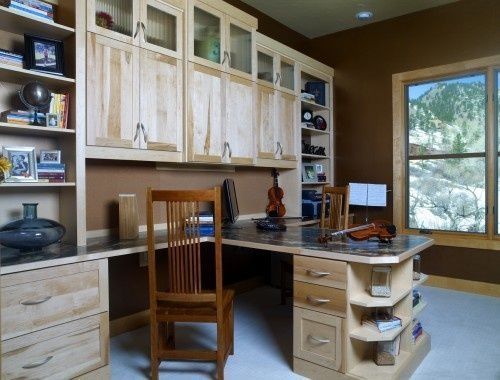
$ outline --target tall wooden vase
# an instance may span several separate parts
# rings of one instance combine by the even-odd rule
[[[119,194],[119,235],[120,239],[136,239],[139,235],[138,214],[137,199],[136,194]]]

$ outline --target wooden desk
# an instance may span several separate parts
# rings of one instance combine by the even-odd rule
[[[425,237],[400,235],[389,245],[375,241],[355,242],[346,238],[326,245],[317,242],[318,234],[326,232],[316,228],[289,227],[285,232],[258,231],[250,220],[237,223],[234,227],[223,231],[223,244],[265,250],[293,255],[294,273],[294,371],[310,378],[348,379],[355,378],[397,378],[407,376],[414,371],[430,349],[430,337],[425,332],[414,345],[411,338],[413,310],[412,306],[413,270],[411,256],[432,245],[433,241]],[[109,309],[107,298],[107,259],[116,256],[144,252],[147,248],[145,236],[133,241],[119,241],[115,239],[91,239],[85,247],[58,245],[37,252],[21,255],[15,250],[0,248],[1,260],[2,292],[13,291],[6,285],[15,284],[18,278],[33,279],[41,273],[40,282],[47,278],[60,277],[70,269],[82,274],[91,269],[79,268],[82,264],[95,262],[99,265],[92,269],[99,280],[97,306],[88,308],[85,314],[74,316],[44,330],[49,331],[71,326],[67,324],[84,321],[90,323],[89,318],[94,318],[100,332],[101,352],[95,353],[92,364],[85,368],[89,371],[97,370],[101,376],[108,376],[104,369],[108,362],[107,349],[109,338],[106,318]],[[375,306],[395,306],[395,314],[403,319],[403,327],[388,333],[376,333],[361,326],[361,316]],[[367,290],[373,265],[390,265],[392,270],[392,292],[389,298],[371,297]],[[372,360],[373,346],[377,340],[391,340],[400,333],[401,337],[400,355],[396,358],[396,365],[379,367]],[[44,344],[30,338],[36,334],[40,334],[35,326],[25,335],[10,335],[3,331],[4,315],[2,321],[2,333],[3,347],[15,346],[11,342],[17,338],[17,348],[27,344]],[[161,234],[157,238],[157,249],[165,248]],[[47,287],[39,283],[40,290],[47,293]],[[203,242],[211,242],[211,237],[204,237]],[[52,300],[47,300],[46,307],[50,309]],[[43,275],[47,271],[51,271],[52,275]],[[36,298],[42,294],[30,296]],[[2,296],[2,312],[4,307]]]

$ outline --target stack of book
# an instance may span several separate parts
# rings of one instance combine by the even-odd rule
[[[23,66],[23,56],[4,49],[0,49],[0,63],[5,64],[7,64],[22,68]]]
[[[378,332],[382,332],[401,327],[402,326],[402,322],[400,318],[396,317],[384,312],[379,312],[377,313],[373,313],[370,315],[364,315],[362,318],[362,325],[370,328]]]
[[[62,94],[52,93],[52,99],[50,103],[49,109],[49,113],[53,114],[57,114],[59,122],[58,127],[63,128],[67,128],[68,113],[69,107],[69,94]]]
[[[65,182],[65,164],[61,163],[37,163],[37,168],[38,180],[39,182],[60,183]]]
[[[304,128],[310,128],[314,129],[315,128],[314,123],[310,122],[302,122],[301,125]]]
[[[192,217],[186,220],[186,226],[185,231],[187,236],[197,234],[198,228],[200,236],[214,236],[214,225],[213,214],[208,212],[201,212],[199,217]]]
[[[0,119],[3,121],[11,124],[28,125],[32,124],[34,120],[34,113],[30,111],[22,110],[8,110],[0,113]],[[38,113],[37,116],[40,124],[45,125],[46,121],[46,116],[42,113]]]
[[[412,330],[412,337],[414,344],[417,340],[419,336],[420,337],[422,335],[423,331],[422,326],[419,320],[415,319],[414,318],[414,322]]]
[[[48,21],[54,22],[54,5],[38,0],[0,0],[0,5],[13,9],[21,13],[23,13],[29,16],[36,16]]]

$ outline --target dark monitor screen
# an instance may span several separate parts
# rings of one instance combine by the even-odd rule
[[[239,214],[239,210],[237,198],[236,191],[233,179],[228,178],[223,181],[222,194],[222,200],[223,218],[226,222],[235,223],[238,218]]]

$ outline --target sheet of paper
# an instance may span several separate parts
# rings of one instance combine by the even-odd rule
[[[364,206],[367,204],[368,190],[368,184],[364,183],[349,183],[349,188],[350,192],[349,197],[349,204],[352,205],[359,205]]]
[[[386,184],[368,184],[368,206],[381,207],[386,207],[387,192],[387,188]]]

